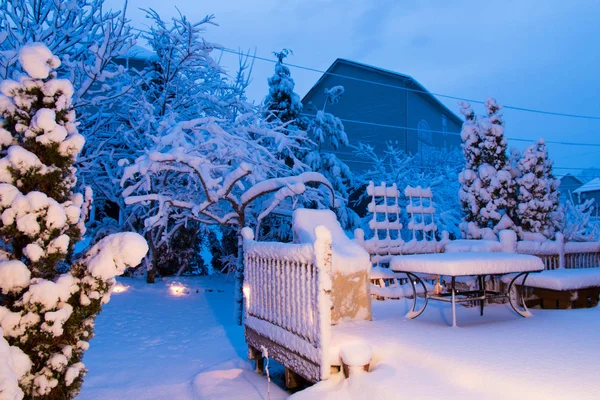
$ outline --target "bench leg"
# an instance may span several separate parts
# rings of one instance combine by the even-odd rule
[[[452,320],[453,318],[452,325],[454,327],[456,327],[456,311],[455,292],[455,278],[453,275],[451,279],[452,301]]]

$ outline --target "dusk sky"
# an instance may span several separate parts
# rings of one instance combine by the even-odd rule
[[[441,0],[417,1],[380,0],[376,1],[341,0],[280,1],[272,0],[244,1],[225,0],[205,2],[186,0],[129,0],[128,14],[136,28],[144,29],[147,25],[142,8],[153,8],[166,19],[180,11],[194,22],[209,14],[214,14],[217,26],[209,26],[204,38],[230,49],[256,50],[258,56],[273,58],[270,52],[288,48],[295,53],[287,62],[325,71],[336,58],[346,58],[410,75],[432,92],[480,100],[493,95],[501,104],[549,111],[600,117],[600,83],[599,74],[600,0],[563,1],[505,1],[501,2],[469,1],[448,2]],[[579,171],[561,168],[600,167],[600,120],[576,119],[505,109],[506,137],[536,139],[542,137],[549,141],[597,143],[596,147],[549,144],[550,156],[555,160],[556,174]],[[253,71],[253,81],[247,93],[252,100],[260,101],[267,92],[266,78],[273,74],[273,63],[256,60]],[[291,68],[297,91],[302,97],[320,77],[319,73]],[[237,65],[237,56],[223,53],[222,62],[233,74]],[[457,101],[439,98],[452,110],[458,113]],[[107,5],[114,8],[122,7],[122,0],[107,0]],[[509,140],[509,144],[522,149],[526,144]],[[484,111],[478,104],[475,111]]]

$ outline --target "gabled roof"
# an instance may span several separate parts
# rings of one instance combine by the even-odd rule
[[[559,178],[559,180],[563,181],[561,180],[568,178],[572,179],[576,181],[580,184],[583,185],[583,183],[579,178],[575,176],[570,173],[567,173]]]
[[[138,45],[133,45],[126,53],[116,58],[127,59],[149,60],[156,57],[156,53],[153,51]]]
[[[370,65],[342,58],[337,58],[327,70],[319,79],[307,93],[302,100],[303,102],[315,89],[327,75],[339,76],[331,71],[339,64],[344,64],[353,66],[362,69],[394,77],[395,78],[407,81],[410,85],[414,86],[417,91],[427,95],[443,109],[447,112],[449,117],[455,119],[460,125],[464,121],[460,118],[423,86],[415,79],[412,76],[377,67]],[[347,79],[355,79],[352,77],[347,77]]]
[[[600,191],[600,178],[594,178],[594,179],[580,187],[574,190],[573,193],[583,193],[595,191]]]

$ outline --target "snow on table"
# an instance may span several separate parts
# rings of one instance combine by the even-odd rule
[[[534,274],[529,276],[526,282],[526,286],[561,291],[583,289],[591,287],[600,287],[600,268],[576,268],[572,269],[562,269],[548,270],[544,271],[539,274]],[[504,277],[503,281],[507,281],[513,277]],[[521,284],[523,279],[519,279],[516,284]]]
[[[487,240],[469,240],[465,239],[463,240],[456,240],[452,241],[447,244],[444,249],[445,252],[502,252],[502,246],[501,242],[497,241]]]
[[[544,269],[543,261],[537,257],[529,255],[484,252],[477,253],[446,253],[394,256],[390,262],[390,269],[397,272],[408,272],[434,274],[449,276],[488,275],[540,271]]]

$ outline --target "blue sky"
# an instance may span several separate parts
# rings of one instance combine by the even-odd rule
[[[288,62],[324,70],[338,57],[351,59],[413,76],[430,91],[481,100],[493,95],[501,104],[575,114],[600,116],[600,53],[598,49],[600,34],[600,0],[559,1],[549,0],[510,0],[499,2],[476,1],[358,0],[278,0],[224,0],[205,2],[186,0],[129,0],[128,14],[135,26],[143,30],[146,23],[142,8],[153,8],[166,18],[177,14],[176,7],[191,20],[198,20],[208,14],[214,14],[218,25],[207,29],[206,39],[229,48],[256,51],[258,56],[271,57],[272,51],[288,48],[295,52]],[[505,110],[506,136],[512,137],[600,144],[600,120],[585,120]],[[600,147],[552,145],[548,146],[556,167],[578,168],[600,167]],[[266,78],[273,73],[273,64],[256,60],[248,96],[259,102],[267,92]],[[321,75],[317,73],[291,68],[298,94],[304,95]],[[236,55],[224,54],[221,62],[234,72],[237,62]],[[121,8],[122,0],[105,0],[108,7]],[[458,112],[456,100],[442,100],[450,109]],[[523,149],[524,143],[514,142],[510,144]],[[558,174],[577,171],[557,169]]]

